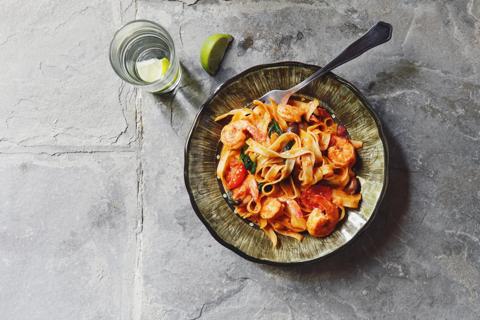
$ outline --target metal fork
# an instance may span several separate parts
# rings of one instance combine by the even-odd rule
[[[361,37],[346,48],[335,58],[323,67],[298,84],[291,88],[286,90],[273,90],[268,92],[260,98],[257,99],[265,103],[270,103],[270,99],[274,100],[277,103],[286,104],[291,95],[297,92],[316,79],[324,75],[333,69],[359,56],[365,52],[373,48],[390,40],[392,35],[392,26],[388,23],[381,21],[376,24]]]

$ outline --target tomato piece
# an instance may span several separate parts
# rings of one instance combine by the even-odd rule
[[[322,107],[318,107],[318,115],[323,119],[327,118],[331,118],[331,115],[330,114],[326,109]]]
[[[248,173],[244,165],[241,161],[240,161],[236,159],[230,161],[228,168],[226,171],[226,175],[225,177],[227,185],[227,186],[230,190],[238,187],[242,184],[246,177]]]
[[[346,126],[340,125],[338,125],[337,130],[337,134],[338,136],[346,138],[347,136],[347,131],[345,127]]]
[[[311,192],[312,192],[321,196],[330,201],[332,200],[332,189],[331,187],[319,184],[317,184],[311,187],[310,188]]]
[[[328,212],[332,212],[336,209],[335,205],[331,202],[332,198],[332,190],[330,187],[318,184],[317,184],[303,191],[300,198],[301,201],[304,206],[309,209],[318,208]]]

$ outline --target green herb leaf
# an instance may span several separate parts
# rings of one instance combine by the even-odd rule
[[[240,155],[240,159],[243,163],[246,169],[252,173],[253,174],[255,174],[257,163],[251,160],[251,159],[245,152],[248,147],[247,148],[244,146],[241,151]]]
[[[296,141],[292,140],[288,142],[283,149],[285,151],[287,151],[291,149],[295,143],[295,142]]]
[[[263,185],[264,187],[264,183],[258,183],[258,189],[260,193],[262,190]]]
[[[279,135],[283,134],[283,133],[280,127],[276,121],[274,120],[272,120],[269,125],[268,131],[268,135],[271,136],[271,134],[275,132],[276,133]]]
[[[252,164],[252,163],[251,159],[245,154],[243,153],[240,154],[240,159],[243,163],[245,167],[249,172]]]
[[[255,174],[257,165],[256,161],[255,163],[254,161],[250,171],[252,174]]]

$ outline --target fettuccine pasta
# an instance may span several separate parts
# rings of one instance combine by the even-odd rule
[[[252,108],[242,108],[233,110],[217,117],[215,121],[231,119],[222,129],[220,138],[222,145],[217,168],[217,175],[228,195],[229,200],[233,202],[237,214],[260,226],[275,247],[278,241],[277,234],[294,238],[301,241],[307,231],[313,237],[326,237],[332,233],[339,221],[345,218],[345,208],[358,208],[361,198],[359,181],[353,169],[357,159],[356,149],[362,148],[362,142],[351,140],[344,126],[337,124],[327,110],[321,106],[318,100],[296,97],[290,99],[286,105],[279,105],[272,101],[268,104],[255,100]]]

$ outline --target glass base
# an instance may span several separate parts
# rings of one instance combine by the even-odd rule
[[[177,87],[181,80],[182,74],[181,66],[179,66],[178,69],[177,73],[173,80],[168,84],[159,89],[156,88],[146,89],[147,92],[150,92],[156,94],[165,94],[171,92]]]

